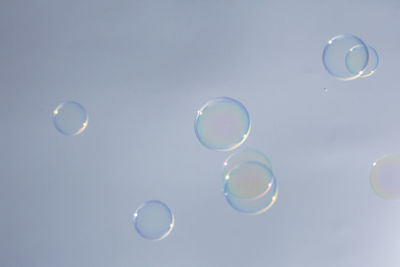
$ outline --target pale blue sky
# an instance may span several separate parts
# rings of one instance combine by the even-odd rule
[[[368,177],[372,162],[383,155],[400,151],[399,97],[398,64],[400,60],[400,2],[395,0],[279,1],[139,1],[105,0],[55,1],[1,0],[0,6],[0,172],[0,267],[104,267],[235,266],[314,267],[400,267],[400,203],[379,199],[370,188]],[[196,111],[208,100],[219,95],[237,99],[248,108],[253,128],[243,147],[252,147],[263,152],[270,158],[280,189],[278,200],[270,210],[260,216],[245,216],[232,209],[223,198],[221,179],[222,163],[229,153],[211,151],[203,147],[196,138],[193,127]],[[378,71],[370,78],[344,82],[331,78],[322,65],[321,54],[325,44],[332,36],[352,32],[377,49],[381,59]],[[141,203],[150,199],[159,199],[167,203],[175,215],[175,226],[170,236],[159,242],[144,241],[135,231],[132,222],[132,213]],[[89,124],[84,134],[67,138],[56,131],[52,122],[52,111],[60,102],[74,100],[85,106],[89,115]]]

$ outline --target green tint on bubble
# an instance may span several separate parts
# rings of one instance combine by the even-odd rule
[[[323,64],[326,70],[333,76],[339,79],[344,80],[352,80],[357,78],[361,76],[368,63],[369,57],[368,49],[364,42],[359,38],[353,35],[348,34],[346,35],[340,35],[335,37],[328,41],[328,42],[324,49],[322,57]],[[351,52],[351,56],[346,60],[348,56],[349,51]]]
[[[231,206],[231,207],[240,212],[248,214],[259,214],[264,212],[270,208],[276,200],[278,192],[276,180],[270,168],[258,162],[248,161],[237,165],[225,176],[224,191],[224,195],[227,201]]]
[[[134,213],[134,224],[135,228],[139,235],[146,239],[153,240],[159,240],[163,239],[170,234],[174,225],[174,218],[173,214],[166,204],[160,201],[156,200],[150,200],[141,205]]]
[[[249,115],[245,107],[239,101],[225,97],[220,97],[208,101],[198,112],[196,117],[194,126],[196,135],[199,141],[206,147],[213,150],[222,151],[227,151],[235,149],[241,145],[247,138],[250,131],[250,120]]]
[[[87,126],[88,122],[88,116],[86,111],[84,107],[80,104],[76,102],[71,101],[67,101],[57,106],[53,113],[53,121],[56,128],[59,132],[63,134],[68,136],[77,135],[83,132]]]
[[[241,150],[231,154],[228,157],[224,162],[223,165],[223,180],[225,180],[225,176],[236,166],[244,162],[255,161],[253,162],[258,162],[264,165],[270,169],[272,170],[272,166],[270,161],[267,156],[260,152],[254,149],[251,149],[247,148],[242,150]]]
[[[370,182],[371,186],[377,195],[383,198],[388,199],[400,199],[400,155],[389,155],[383,157],[375,162],[373,164],[370,174]]]

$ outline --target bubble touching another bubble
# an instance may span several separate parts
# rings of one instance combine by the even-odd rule
[[[174,224],[174,218],[173,214],[166,204],[160,201],[156,200],[150,200],[141,205],[134,213],[134,225],[137,232],[140,236],[146,239],[151,240],[159,240],[163,239],[169,235],[173,228]]]
[[[253,161],[245,161],[236,165],[225,175],[224,188],[224,196],[231,207],[240,212],[254,215],[263,213],[271,207],[276,200],[278,193],[278,189],[276,181],[271,169],[259,162]]]
[[[373,47],[369,46],[368,45],[369,56],[369,60],[367,65],[363,72],[363,75],[360,76],[363,78],[368,77],[375,73],[376,69],[378,68],[379,62],[379,57],[377,52]]]
[[[347,34],[337,36],[329,40],[323,51],[322,59],[325,69],[333,76],[339,79],[344,80],[352,80],[357,78],[361,76],[368,63],[369,57],[368,49],[364,42],[359,38],[353,35]],[[350,57],[348,55],[349,51],[353,51]],[[345,57],[349,57],[347,61]]]
[[[354,63],[360,60],[358,59],[363,56],[362,55],[363,51],[362,53],[363,48],[359,45],[358,45],[349,50],[346,56],[346,66],[351,73],[356,74],[357,72],[357,64]],[[378,66],[379,62],[379,58],[377,53],[375,49],[373,47],[369,46],[368,45],[368,50],[369,58],[368,63],[364,70],[362,71],[362,75],[359,77],[368,77],[372,75],[376,70]]]
[[[220,97],[208,101],[198,112],[195,121],[195,132],[198,139],[204,146],[210,149],[220,151],[228,151],[238,148],[247,138],[250,131],[250,120],[248,112],[244,105],[236,100],[226,97]]]
[[[222,177],[224,182],[225,178],[225,177],[233,168],[242,163],[251,161],[258,162],[264,165],[270,169],[272,170],[272,165],[268,157],[259,151],[254,149],[248,148],[230,154],[223,164],[223,172]]]

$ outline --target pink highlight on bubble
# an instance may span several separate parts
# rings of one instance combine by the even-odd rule
[[[250,200],[254,200],[259,199],[266,195],[270,190],[272,188],[273,182],[272,180],[268,185],[267,189],[262,193],[259,195],[253,198],[250,198]]]

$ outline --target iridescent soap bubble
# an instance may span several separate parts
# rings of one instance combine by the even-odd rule
[[[325,46],[322,57],[323,64],[326,70],[333,76],[339,79],[344,80],[352,80],[361,76],[368,63],[369,57],[368,49],[364,42],[359,38],[353,35],[346,34],[348,35],[340,35],[335,37],[328,41],[328,44]],[[353,55],[346,64],[346,57],[353,48]]]
[[[371,186],[378,196],[387,199],[400,199],[400,155],[387,155],[378,160],[374,162],[370,173],[370,182]]]
[[[242,163],[251,161],[258,162],[264,165],[270,169],[272,170],[272,166],[270,161],[267,156],[260,152],[260,151],[253,149],[248,148],[241,150],[231,154],[228,157],[224,162],[223,165],[223,180],[225,180],[225,177],[233,168]]]
[[[258,162],[248,161],[240,164],[235,167],[225,176],[224,191],[224,195],[228,203],[237,211],[248,214],[261,214],[270,208],[276,200],[278,192],[276,180],[270,168]]]
[[[227,151],[235,149],[245,141],[250,131],[250,120],[249,115],[244,105],[236,100],[226,97],[219,97],[209,101],[199,110],[195,120],[195,132],[200,142],[207,148],[219,151]]]
[[[368,50],[369,58],[368,63],[361,76],[362,77],[368,77],[372,75],[376,70],[378,66],[379,62],[379,57],[376,51],[373,47],[369,46],[368,45]],[[346,57],[346,65],[350,72],[352,73],[356,73],[357,71],[357,67],[354,67],[354,63],[359,59],[356,58],[363,57],[359,55],[364,53],[362,52],[363,48],[359,45],[356,45],[358,46],[352,48],[348,53]]]
[[[71,101],[67,101],[57,106],[53,113],[53,121],[56,128],[59,132],[65,135],[77,135],[83,132],[87,126],[88,122],[88,116],[86,111],[84,107],[80,104],[76,102]]]
[[[134,213],[134,224],[135,228],[139,235],[146,239],[153,240],[160,240],[164,238],[169,235],[173,228],[174,224],[174,218],[173,214],[166,204],[160,201],[156,200],[150,200],[141,205]]]

